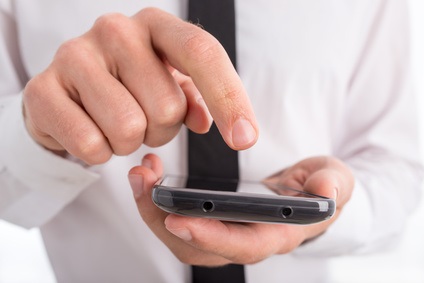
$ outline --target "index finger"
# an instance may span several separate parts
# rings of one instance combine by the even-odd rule
[[[266,224],[262,223],[247,223],[225,222],[213,219],[203,218],[195,218],[172,214],[169,214],[165,221],[166,228],[177,236],[182,235],[177,232],[184,229],[190,233],[190,239],[184,239],[187,243],[204,252],[220,256],[229,260],[234,263],[243,264],[252,264],[260,261],[274,254],[288,253],[298,246],[304,241],[305,237],[302,226]]]
[[[252,106],[240,79],[224,49],[214,37],[200,28],[169,14],[153,8],[143,10],[137,14],[133,18],[141,23],[141,26],[147,26],[151,42],[156,51],[166,58],[173,67],[192,78],[194,83],[202,95],[219,130],[226,143],[235,150],[247,149],[255,143],[258,137],[258,127]]]

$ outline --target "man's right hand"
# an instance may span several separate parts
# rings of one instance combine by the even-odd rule
[[[249,148],[256,142],[258,135],[258,126],[249,100],[239,78],[223,48],[215,38],[200,28],[155,8],[146,8],[130,18],[116,13],[100,17],[89,31],[80,37],[65,42],[59,49],[49,67],[30,81],[24,91],[24,115],[27,128],[33,139],[46,148],[55,151],[65,150],[89,164],[105,163],[113,155],[127,155],[139,148],[143,143],[149,146],[160,146],[174,138],[183,123],[194,132],[203,133],[208,131],[213,118],[227,144],[232,148],[238,150]]]

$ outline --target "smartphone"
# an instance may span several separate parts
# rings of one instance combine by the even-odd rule
[[[336,205],[335,200],[286,187],[280,184],[264,181],[247,181],[193,177],[167,175],[155,184],[152,194],[153,202],[160,208],[165,211],[186,216],[212,218],[226,221],[298,224],[302,225],[311,224],[330,219],[334,214]]]

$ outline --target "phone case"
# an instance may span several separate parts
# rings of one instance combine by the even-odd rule
[[[217,219],[225,221],[248,222],[282,223],[303,225],[320,222],[331,218],[335,211],[335,200],[303,192],[278,185],[260,182],[243,182],[231,180],[224,181],[208,180],[202,179],[200,183],[198,178],[196,182],[190,181],[190,178],[167,176],[155,185],[153,190],[152,197],[155,204],[160,208],[165,211],[186,216],[199,217],[205,217]],[[232,184],[238,186],[241,184],[248,186],[252,192],[241,192],[217,191],[221,183],[225,190],[228,190],[228,184]],[[255,193],[255,187],[266,187],[271,191],[280,193],[287,190],[289,195]],[[201,189],[194,188],[189,184],[202,184]],[[169,182],[169,178],[180,178],[175,182]],[[215,190],[204,189],[209,187]]]

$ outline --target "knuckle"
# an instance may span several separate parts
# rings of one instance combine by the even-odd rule
[[[259,253],[255,253],[247,251],[245,251],[237,254],[230,258],[232,262],[234,262],[240,264],[253,264],[261,261],[263,258]]]
[[[97,156],[98,155],[101,148],[103,148],[102,140],[96,135],[89,135],[84,138],[80,138],[79,142],[76,145],[76,150],[81,156],[89,158],[93,156]]]
[[[27,82],[23,92],[23,105],[25,110],[24,114],[30,113],[34,110],[44,109],[46,101],[51,100],[51,95],[52,91],[51,90],[52,80],[55,80],[54,76],[47,71],[44,72],[37,75]]]
[[[212,267],[218,267],[223,266],[229,263],[229,261],[225,259],[221,258],[216,258],[206,256],[203,254],[196,251],[191,250],[191,251],[184,250],[184,252],[175,252],[174,250],[174,254],[178,260],[182,263],[189,265],[196,265]]]
[[[163,11],[157,8],[153,7],[148,7],[141,10],[137,13],[137,17],[138,16],[144,19],[148,19],[152,17],[156,17],[161,14],[164,13]]]
[[[127,155],[133,152],[139,148],[143,142],[146,130],[146,122],[145,118],[137,113],[131,113],[120,118],[117,118],[114,124],[116,127],[111,128],[107,131],[109,134],[107,137],[112,148],[114,153],[117,155]]]
[[[55,61],[62,63],[66,65],[71,65],[77,62],[83,62],[87,59],[88,47],[84,39],[80,37],[76,37],[78,38],[71,39],[64,42],[59,48],[55,56]]]
[[[277,254],[288,254],[292,252],[297,248],[299,244],[295,245],[287,245],[278,250]]]
[[[194,262],[193,257],[193,256],[186,254],[176,254],[177,259],[182,263],[185,264],[189,265],[196,264],[196,262]]]
[[[140,147],[144,140],[146,128],[146,124],[145,120],[141,119],[133,119],[124,123],[120,124],[119,132],[115,133],[114,139],[111,142],[113,150],[116,155],[128,155],[136,150]]]
[[[105,154],[99,157],[88,158],[88,159],[84,160],[82,160],[88,164],[88,165],[92,166],[96,165],[100,165],[105,163],[113,156],[110,154]]]
[[[105,149],[104,141],[104,137],[96,134],[87,134],[78,138],[78,142],[74,144],[75,148],[71,152],[75,152],[74,155],[80,158],[86,162],[91,165],[95,165],[105,163],[110,159],[111,155],[110,151],[106,150]]]
[[[184,118],[186,109],[183,105],[176,103],[169,103],[164,107],[162,115],[160,116],[158,120],[159,126],[163,127],[164,128],[172,127],[175,125],[180,123],[183,119]]]
[[[215,104],[218,105],[222,106],[230,110],[230,112],[234,112],[235,111],[239,101],[242,94],[242,91],[233,84],[229,83],[221,83],[223,84],[217,86],[217,91],[218,95],[214,97],[215,101]]]
[[[217,57],[222,56],[224,51],[223,48],[216,38],[205,32],[197,28],[193,31],[185,34],[182,40],[182,45],[183,49],[187,54],[188,58],[195,58],[196,61],[203,62],[211,62],[216,61]]]
[[[165,131],[160,131],[153,134],[154,133],[148,133],[145,138],[144,140],[144,144],[148,146],[153,148],[162,146],[169,142],[178,134],[179,126],[178,127],[176,126],[175,128],[169,129]]]
[[[133,141],[141,139],[144,135],[146,128],[146,122],[145,120],[142,116],[138,115],[131,115],[117,121],[120,126],[118,136],[119,140],[126,141]]]
[[[43,94],[42,93],[40,90],[42,83],[40,79],[40,76],[38,75],[31,79],[26,85],[23,93],[24,99],[24,103],[25,105],[30,104],[32,104],[39,94]]]
[[[87,75],[92,73],[96,58],[95,59],[96,53],[93,48],[85,38],[81,37],[78,37],[67,41],[60,46],[55,56],[51,69],[55,71],[59,80],[66,85],[70,85],[70,82],[74,80],[78,77]]]
[[[134,28],[133,21],[128,17],[122,14],[116,13],[110,13],[101,16],[97,19],[92,29],[96,37],[100,40],[101,44],[106,47],[114,49],[118,48],[122,49],[123,48],[127,49],[131,47],[135,41],[135,37],[134,37],[132,32]]]
[[[92,29],[109,34],[113,34],[115,32],[121,32],[123,27],[129,20],[129,18],[122,14],[118,13],[109,13],[101,16],[97,18]]]
[[[187,109],[186,103],[183,100],[171,99],[173,101],[168,101],[164,103],[159,114],[156,119],[155,126],[162,128],[171,128],[176,125],[181,124],[184,119]]]

